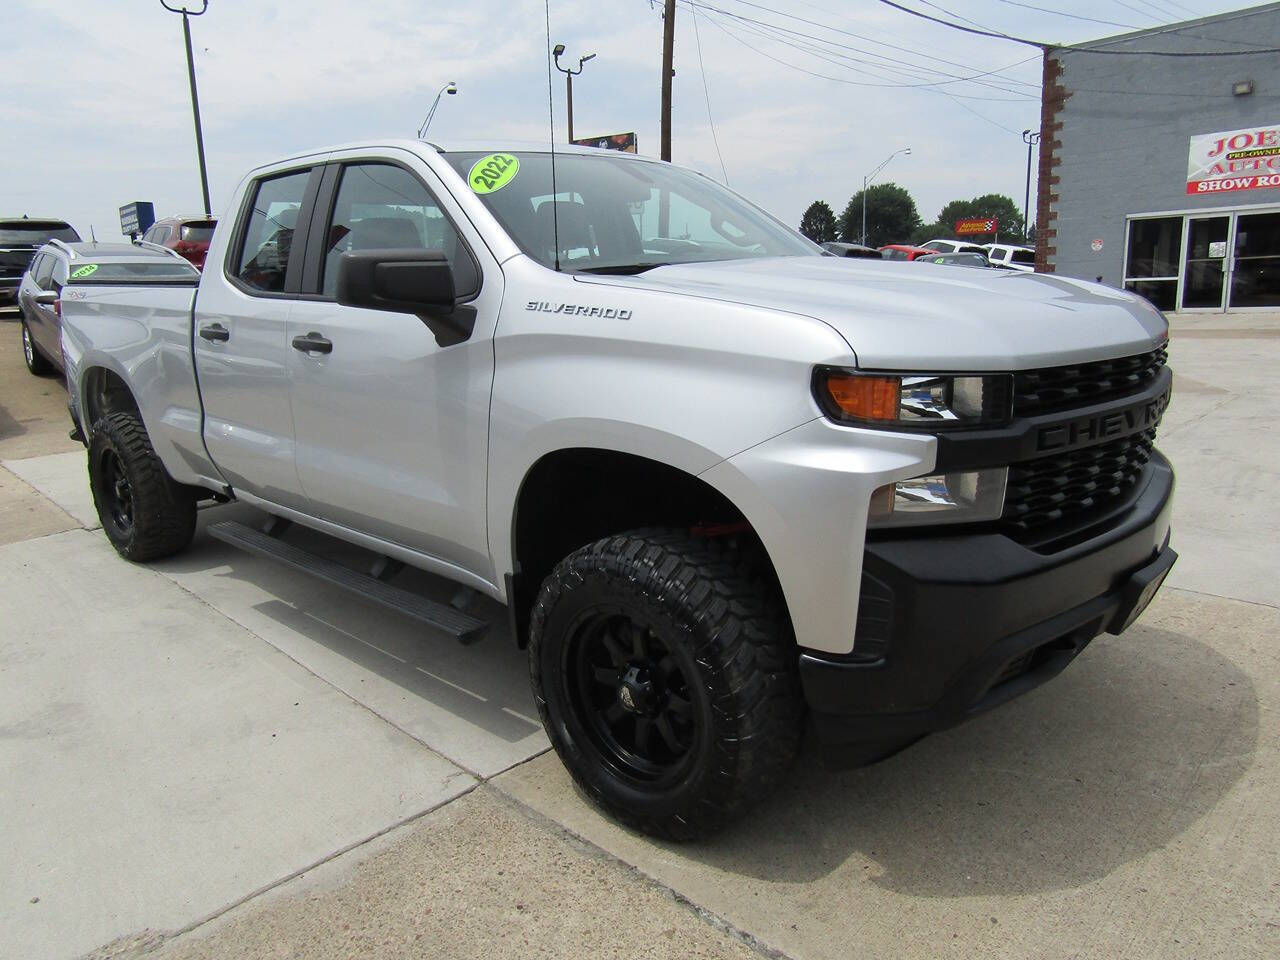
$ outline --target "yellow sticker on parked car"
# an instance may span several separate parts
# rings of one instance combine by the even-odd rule
[[[99,265],[95,264],[88,264],[79,268],[70,274],[70,279],[80,279],[88,277],[94,273],[99,269]]]
[[[510,183],[519,171],[519,161],[515,156],[503,153],[495,153],[477,160],[470,169],[468,176],[469,183],[474,192],[481,195],[496,192]]]

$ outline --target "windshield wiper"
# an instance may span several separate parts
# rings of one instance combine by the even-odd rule
[[[648,262],[644,263],[621,264],[579,268],[574,272],[611,275],[636,275],[655,268],[670,265],[670,262]]]

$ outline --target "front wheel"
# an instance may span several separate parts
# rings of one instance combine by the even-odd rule
[[[177,553],[189,544],[194,534],[196,519],[196,500],[193,492],[170,477],[153,448],[140,418],[132,412],[114,412],[98,420],[92,428],[88,457],[90,484],[95,504],[104,532],[118,553],[127,559],[140,562],[157,559]]]
[[[29,372],[37,376],[44,376],[53,372],[53,365],[36,347],[25,317],[21,321],[21,334],[24,359]]]
[[[617,535],[582,548],[561,562],[543,584],[532,614],[529,651],[532,680],[542,721],[559,756],[584,792],[616,818],[643,832],[673,839],[694,839],[715,831],[759,799],[781,780],[799,750],[804,715],[797,677],[797,653],[785,615],[733,551],[678,531],[642,530]]]

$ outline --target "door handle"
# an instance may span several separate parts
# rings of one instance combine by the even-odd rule
[[[201,327],[198,334],[204,339],[211,342],[225,342],[229,340],[230,334],[228,330],[220,324],[215,323]]]
[[[312,331],[305,335],[295,337],[292,341],[293,348],[303,352],[327,354],[331,352],[333,348],[332,342],[317,332]]]

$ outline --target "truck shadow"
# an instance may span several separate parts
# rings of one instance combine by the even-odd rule
[[[429,627],[270,560],[255,557],[213,540],[202,530],[207,523],[230,519],[256,525],[263,515],[239,505],[202,511],[196,540],[191,551],[155,566],[206,602],[371,709],[414,732],[418,723],[432,746],[451,756],[451,736],[463,742],[478,735],[496,738],[508,747],[496,749],[503,754],[535,737],[538,742],[511,754],[511,763],[536,754],[545,747],[529,687],[526,656],[509,638],[504,607],[479,596],[470,612],[492,624],[485,639],[467,647]],[[295,527],[285,537],[297,546],[318,551],[355,569],[367,569],[369,554]],[[391,581],[446,602],[458,588],[418,571],[405,570]],[[478,731],[466,734],[425,718],[426,707],[438,708],[446,719],[457,718]]]
[[[670,852],[728,872],[776,882],[806,883],[865,859],[863,875],[886,889],[915,896],[944,897],[1024,893],[1079,887],[1170,843],[1219,802],[1252,764],[1257,745],[1259,710],[1253,682],[1233,662],[1186,634],[1136,626],[1122,638],[1099,638],[1064,674],[1045,687],[961,727],[930,737],[878,765],[842,772],[827,770],[811,750],[803,756],[787,786],[724,834],[703,845],[671,847]]]

